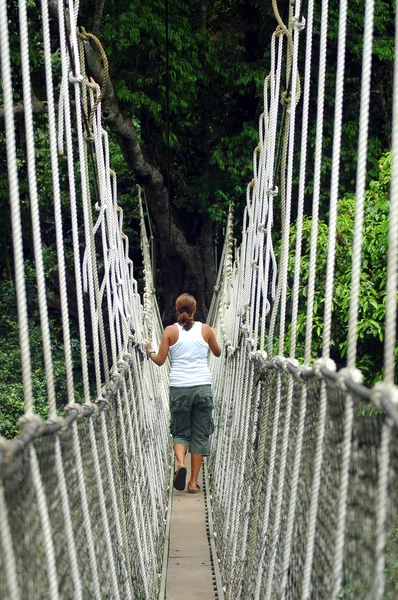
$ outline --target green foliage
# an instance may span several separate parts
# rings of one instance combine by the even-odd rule
[[[389,185],[391,174],[391,151],[382,156],[379,165],[379,178],[370,182],[366,195],[363,233],[361,283],[358,329],[358,359],[357,366],[363,371],[366,383],[370,385],[382,379],[384,323],[386,304],[386,260],[388,240]],[[338,207],[335,273],[332,330],[331,356],[340,367],[346,360],[351,277],[352,246],[355,212],[355,196],[348,194],[339,201]],[[318,233],[317,269],[315,295],[312,352],[314,358],[321,354],[326,268],[329,227],[323,218],[319,222]],[[305,303],[310,260],[310,241],[312,218],[307,215],[304,219],[300,293]],[[306,317],[306,306],[302,302],[298,323],[298,340],[297,355],[302,356],[304,352],[304,340]],[[296,239],[296,223],[291,227],[291,252],[289,262],[289,274],[293,277],[295,243]]]
[[[3,280],[0,284],[0,361],[2,375],[0,381],[0,435],[7,437],[13,437],[17,432],[17,423],[24,410],[21,359],[19,344],[19,328],[16,311],[15,289],[11,283]],[[29,328],[34,407],[36,412],[44,418],[48,416],[47,386],[42,353],[42,335],[38,315],[34,265],[28,260],[25,271],[29,304]],[[53,356],[53,365],[57,405],[60,411],[67,401],[64,350],[62,331],[59,313],[52,311],[50,315],[50,327]],[[74,366],[75,394],[75,401],[83,401],[83,390],[80,363],[80,346],[77,333],[72,323],[72,358]],[[46,263],[50,263],[53,269],[53,260],[49,260],[48,252]],[[92,354],[88,350],[89,360]]]
[[[265,8],[257,2],[249,2],[244,5],[236,0],[208,3],[207,28],[202,30],[199,22],[200,6],[198,2],[184,3],[173,0],[169,5],[169,33],[168,37],[170,156],[169,173],[173,203],[182,215],[182,221],[192,227],[192,212],[200,218],[195,221],[200,228],[203,219],[209,218],[217,223],[225,220],[231,198],[243,198],[247,180],[251,178],[253,145],[257,143],[257,132],[264,73],[264,50],[275,26],[271,5]],[[110,61],[112,77],[123,112],[132,118],[139,129],[140,140],[146,156],[167,175],[167,143],[166,120],[167,84],[165,6],[163,1],[155,0],[146,3],[123,0],[107,7],[100,36]],[[89,23],[92,13],[92,3],[86,1],[82,4],[81,15]]]

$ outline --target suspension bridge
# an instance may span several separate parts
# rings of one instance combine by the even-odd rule
[[[214,588],[206,598],[248,599],[394,599],[398,597],[397,515],[398,405],[395,371],[398,237],[398,70],[395,66],[386,315],[384,338],[384,380],[371,388],[364,386],[357,364],[357,342],[374,15],[374,0],[366,0],[356,181],[356,213],[353,239],[347,365],[338,369],[330,357],[344,88],[344,63],[347,27],[347,0],[340,1],[332,159],[329,170],[330,192],[329,224],[321,355],[313,360],[314,304],[317,267],[317,240],[322,167],[328,11],[328,0],[322,0],[321,23],[314,23],[314,0],[307,1],[304,14],[299,0],[291,3],[286,23],[273,2],[277,26],[271,41],[271,61],[264,85],[264,106],[259,125],[259,141],[253,155],[253,180],[248,184],[240,247],[236,249],[232,206],[229,214],[224,252],[208,320],[218,331],[223,358],[210,360],[215,398],[213,447],[204,472],[208,539],[204,543]],[[145,339],[160,343],[162,326],[153,286],[149,245],[141,199],[141,240],[146,290],[140,295],[117,197],[117,179],[109,152],[108,135],[100,120],[104,84],[87,77],[84,56],[91,37],[77,28],[78,1],[58,2],[58,41],[51,38],[47,0],[42,1],[43,48],[47,91],[48,134],[65,361],[66,396],[62,413],[58,410],[40,223],[39,179],[36,167],[35,126],[32,110],[27,9],[25,0],[19,0],[19,20],[29,199],[49,415],[45,421],[35,413],[24,258],[9,26],[6,2],[0,1],[0,37],[3,100],[23,388],[25,409],[19,437],[9,440],[0,437],[0,597],[6,599],[171,599],[167,584],[172,506],[173,459],[169,430],[168,363],[159,368],[145,358]],[[83,402],[77,400],[72,348],[64,222],[66,210],[70,223],[81,362]],[[309,269],[301,270],[304,208],[307,179],[307,148],[314,145]],[[319,32],[316,136],[309,140],[312,46],[315,26]],[[298,352],[299,306],[306,310],[304,351]],[[292,205],[296,216],[293,267],[290,253]],[[282,207],[281,232],[274,231],[274,202]],[[53,73],[52,44],[60,48],[61,70]],[[281,147],[281,166],[276,170],[276,148]],[[300,140],[295,138],[300,117]]]

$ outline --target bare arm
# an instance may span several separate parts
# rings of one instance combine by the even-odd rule
[[[208,344],[213,354],[218,358],[221,354],[221,349],[217,341],[216,336],[216,329],[213,328],[206,324],[202,324],[202,334],[204,339]]]
[[[148,342],[145,347],[149,358],[159,366],[163,365],[167,357],[170,344],[170,329],[171,326],[166,328],[162,337],[160,344],[159,349],[157,353],[152,350],[152,346],[151,342]]]

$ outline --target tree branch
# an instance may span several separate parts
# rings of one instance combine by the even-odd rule
[[[48,113],[48,105],[47,101],[39,101],[37,98],[32,101],[32,110],[33,114],[44,114]],[[23,102],[18,102],[13,106],[14,114],[16,115],[25,113],[25,107]],[[0,118],[4,118],[4,104],[0,108]]]

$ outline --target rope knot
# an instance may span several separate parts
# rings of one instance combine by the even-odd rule
[[[291,98],[287,91],[282,92],[281,101],[282,106],[289,110],[291,103]]]
[[[95,210],[98,212],[105,211],[107,209],[107,205],[106,202],[104,202],[101,204],[100,205],[97,201],[95,204]]]
[[[253,361],[255,361],[263,365],[265,364],[267,359],[267,355],[266,351],[262,350],[253,350],[249,355],[249,359]]]
[[[126,370],[129,366],[129,365],[126,354],[125,356],[124,354],[123,359],[119,360],[117,364],[120,371]],[[118,374],[121,375],[121,373]]]
[[[360,370],[356,368],[350,368],[346,367],[341,369],[337,374],[337,387],[343,391],[347,391],[346,380],[350,379],[356,383],[362,384],[363,380],[363,376]]]
[[[254,351],[254,350],[256,346],[256,340],[253,338],[248,338],[246,342],[246,347],[249,354]]]
[[[270,187],[266,189],[266,193],[271,196],[274,197],[276,197],[279,191],[278,185],[273,188]]]
[[[63,417],[59,415],[52,415],[54,416],[47,418],[47,423],[53,424],[57,424],[60,426],[60,430],[65,432],[68,428],[68,424],[64,417]]]
[[[71,71],[70,70],[69,77],[69,82],[73,84],[80,84],[83,82],[84,78],[84,77],[82,74],[74,75],[75,74]]]
[[[287,371],[287,366],[285,357],[277,355],[273,357],[272,356],[271,362],[275,369],[276,368],[281,368],[282,370]]]
[[[259,267],[256,261],[252,261],[251,263],[251,267],[255,270],[258,270],[259,268]]]
[[[74,403],[69,403],[64,407],[64,411],[67,417],[72,411],[76,411],[78,415],[78,417],[80,417],[84,416],[84,412],[83,407],[82,405],[76,402],[72,402]]]
[[[304,30],[306,25],[306,21],[304,17],[302,17],[301,22],[298,17],[294,16],[292,19],[292,24],[293,28],[300,32]]]
[[[299,363],[297,359],[295,358],[287,358],[285,362],[286,362],[286,365],[290,364],[291,365],[296,369],[299,367]]]
[[[389,384],[383,381],[376,383],[371,391],[371,399],[375,406],[381,410],[386,411],[385,404],[386,404],[385,400],[389,400],[392,405],[396,408],[398,408],[398,390],[393,384]]]
[[[301,364],[298,364],[296,368],[296,375],[298,379],[304,380],[307,373],[312,373],[312,369],[310,366]]]
[[[85,132],[84,137],[87,142],[92,143],[95,141],[95,136],[93,132],[91,130],[89,133]]]
[[[336,366],[335,362],[331,359],[330,358],[326,359],[322,358],[318,358],[320,359],[315,360],[313,366],[314,372],[316,376],[321,377],[322,377],[321,369],[324,368],[328,369],[329,371],[336,372]]]

